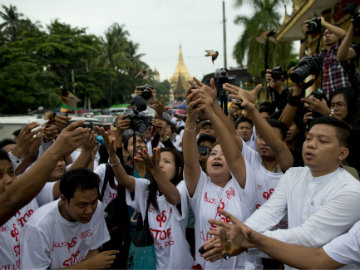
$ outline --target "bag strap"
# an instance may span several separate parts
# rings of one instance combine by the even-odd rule
[[[105,174],[104,181],[101,191],[99,199],[101,202],[102,200],[103,199],[106,186],[110,179],[108,178],[110,178],[110,174],[109,170],[111,169],[109,165],[107,163],[106,165]]]

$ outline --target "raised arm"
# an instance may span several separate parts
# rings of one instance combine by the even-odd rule
[[[191,100],[189,97],[192,89],[190,88],[187,92],[186,102],[187,106],[187,118],[184,131],[183,140],[183,146],[184,168],[184,177],[187,188],[191,197],[195,192],[198,182],[200,176],[201,168],[199,161],[199,154],[197,150],[198,148],[196,141],[196,124],[197,112],[198,110],[193,108],[200,101],[196,100]]]
[[[293,157],[290,151],[286,145],[275,133],[273,129],[260,114],[253,103],[249,101],[248,93],[245,92],[235,86],[227,85],[223,88],[231,93],[228,97],[242,101],[241,106],[245,108],[247,112],[247,117],[252,120],[257,130],[263,137],[265,141],[269,146],[273,152],[282,170],[286,170],[293,165]]]
[[[170,179],[166,179],[166,175],[165,174],[160,167],[160,153],[159,149],[154,148],[151,158],[148,154],[146,149],[142,150],[144,151],[140,153],[141,158],[135,157],[136,160],[140,162],[144,162],[144,163],[156,182],[158,186],[158,190],[163,193],[169,203],[176,205],[181,204],[181,199],[180,194],[178,190],[175,185],[170,182]]]
[[[29,202],[40,192],[56,165],[59,159],[75,150],[80,145],[83,143],[85,129],[79,127],[84,121],[78,121],[73,123],[64,129],[52,146],[45,152],[31,168],[10,184],[2,194],[0,194],[0,203],[3,207],[0,207],[0,225],[4,224],[12,216],[20,209]]]
[[[102,127],[97,127],[98,131],[100,132],[104,139],[104,142],[106,145],[109,156],[109,164],[112,168],[115,176],[119,183],[121,185],[133,192],[135,191],[135,181],[133,177],[127,174],[123,166],[120,161],[119,157],[116,154],[115,146],[114,144],[114,140],[110,140],[109,135]]]
[[[351,59],[356,57],[356,53],[354,49],[351,46],[353,40],[354,34],[354,23],[352,19],[352,22],[346,34],[344,39],[343,39],[339,48],[337,52],[337,60],[340,62],[347,61],[345,60]]]
[[[246,173],[245,162],[241,152],[241,149],[239,148],[235,139],[236,136],[234,126],[222,111],[217,103],[216,98],[212,97],[206,89],[210,87],[203,87],[203,86],[197,89],[194,89],[192,94],[197,98],[202,100],[202,104],[200,107],[212,123],[217,135],[220,144],[230,170],[233,174],[241,187],[244,188],[246,183]],[[221,115],[221,118],[218,116]],[[228,125],[226,124],[228,121]]]

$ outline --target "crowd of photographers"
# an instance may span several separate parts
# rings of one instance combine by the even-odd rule
[[[298,65],[288,71],[278,67],[266,71],[266,87],[271,95],[271,102],[256,103],[261,84],[249,92],[228,82],[211,79],[209,86],[194,78],[186,92],[186,110],[174,110],[165,106],[163,98],[157,99],[150,85],[135,87],[130,110],[118,117],[109,131],[101,127],[89,128],[79,121],[69,124],[70,116],[50,113],[46,115],[47,122],[44,126],[34,123],[27,124],[14,139],[0,141],[0,269],[48,269],[56,268],[101,269],[105,268],[128,269],[268,269],[283,268],[283,263],[300,268],[337,268],[345,265],[360,268],[360,212],[357,208],[360,202],[359,161],[358,83],[357,60],[360,54],[359,44],[353,44],[355,29],[359,27],[359,16],[351,5],[348,11],[354,17],[348,30],[326,22],[323,17],[304,22]],[[308,35],[321,32],[322,51],[311,52],[307,45]],[[153,246],[153,253],[141,258],[137,257],[136,247]],[[156,112],[154,118],[144,114],[148,105]],[[287,87],[288,76],[295,84],[292,90]],[[316,89],[307,96],[304,91],[310,87]],[[146,228],[150,233],[150,243],[144,232]]]

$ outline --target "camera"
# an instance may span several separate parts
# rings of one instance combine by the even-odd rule
[[[304,113],[311,112],[312,112],[311,116],[308,119],[306,124],[308,128],[311,124],[312,120],[314,120],[316,118],[321,116],[321,114],[317,112],[313,111],[309,108],[308,107],[304,107]],[[321,90],[315,90],[309,95],[319,100],[323,100],[323,96],[324,96]]]
[[[145,103],[140,97],[136,96],[132,99],[130,106],[131,104],[131,111],[129,115],[129,116],[124,119],[130,119],[131,121],[130,125],[132,130],[136,132],[141,134],[145,132],[149,126],[153,125],[152,124],[151,119],[152,121],[152,117],[145,115],[143,111],[145,111],[147,107]],[[117,122],[115,119],[115,123]]]
[[[295,67],[294,71],[290,74],[290,78],[294,83],[298,83],[303,82],[306,77],[310,75],[316,75],[320,73],[322,69],[322,61],[320,56],[304,56]]]
[[[141,97],[145,100],[149,100],[152,96],[152,91],[153,87],[151,85],[147,84],[145,84],[145,85],[137,87],[136,89],[141,91],[142,93],[141,92]]]
[[[316,17],[315,17],[308,22],[307,21],[308,26],[308,30],[307,30],[306,34],[314,34],[321,33],[322,26],[321,25],[321,19]]]
[[[287,77],[287,73],[282,67],[278,66],[274,68],[273,68],[271,72],[271,77],[275,80],[280,80],[284,81]],[[284,76],[283,77],[283,78],[280,77]]]
[[[203,156],[206,156],[210,150],[211,149],[207,146],[203,144],[200,144],[198,147],[199,154]]]
[[[228,75],[228,70],[225,68],[220,68],[222,69],[217,69],[215,72],[215,84],[217,91],[217,98],[219,99],[221,96],[226,94],[224,90],[223,92],[223,84],[228,83],[234,83],[236,78]]]
[[[353,17],[354,21],[354,26],[359,28],[360,26],[360,14],[359,14],[356,2],[353,2],[347,6],[344,10],[344,14],[349,14]]]

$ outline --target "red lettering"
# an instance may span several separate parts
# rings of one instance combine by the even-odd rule
[[[164,240],[168,238],[170,238],[171,232],[171,228],[169,228],[166,230],[159,230],[151,228],[150,229],[150,230],[154,239],[157,239]]]
[[[226,196],[228,200],[229,198],[230,200],[231,196],[235,196],[235,191],[232,186],[231,188],[230,186],[230,189],[226,191]]]
[[[89,237],[93,236],[93,234],[91,230],[92,229],[89,229],[85,231],[80,234],[80,239],[87,239],[85,238]]]
[[[11,230],[11,236],[17,240],[15,241],[18,241],[19,231],[15,224],[13,224],[13,230]]]
[[[6,232],[7,231],[7,227],[3,226],[1,227],[0,228],[0,232]]]
[[[18,219],[18,223],[20,223],[21,227],[23,227],[30,217],[34,211],[35,210],[31,209],[26,213],[25,213],[23,217],[21,217]],[[17,213],[20,215],[20,212]]]
[[[204,198],[205,202],[213,204],[215,204],[215,198],[208,198],[207,196],[207,192],[204,193]]]
[[[166,210],[162,211],[161,216],[159,215],[157,215],[156,220],[159,222],[160,226],[161,227],[162,227],[162,223],[166,222],[167,218],[166,215],[166,211],[164,211]]]
[[[263,199],[264,197],[267,201],[269,199],[274,190],[272,187],[269,191],[270,192],[264,192],[263,195]]]
[[[75,252],[77,253],[71,254],[71,255],[69,259],[68,259],[63,262],[63,266],[68,267],[69,267],[77,263],[79,261],[77,261],[79,253],[81,252],[79,251]]]

